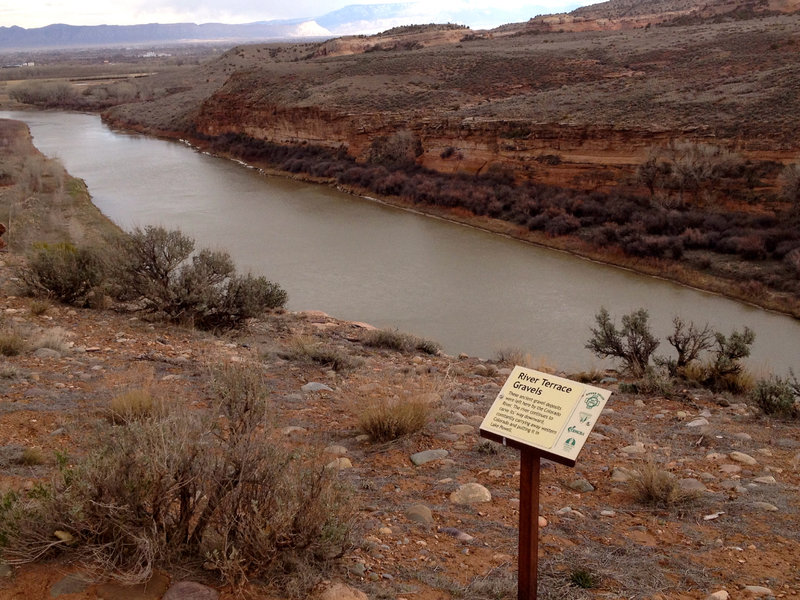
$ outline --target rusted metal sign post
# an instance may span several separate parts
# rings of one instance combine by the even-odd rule
[[[509,376],[483,421],[479,433],[483,437],[521,450],[519,539],[518,562],[518,600],[536,600],[538,575],[538,521],[540,461],[541,457],[572,467],[612,392],[541,372],[517,366]]]

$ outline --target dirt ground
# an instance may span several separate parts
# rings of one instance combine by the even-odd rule
[[[335,577],[366,592],[370,598],[515,598],[519,478],[519,453],[479,438],[478,426],[508,374],[508,366],[466,357],[431,356],[365,348],[360,341],[365,325],[338,321],[321,313],[277,314],[233,336],[221,338],[187,329],[150,323],[127,314],[54,305],[38,316],[31,312],[31,299],[5,294],[0,301],[4,327],[14,326],[30,343],[29,351],[0,361],[0,490],[26,490],[49,475],[55,451],[79,456],[92,446],[95,423],[105,418],[111,397],[148,381],[157,395],[188,407],[207,396],[209,365],[244,360],[263,370],[270,383],[275,433],[299,447],[343,446],[353,467],[339,472],[353,490],[357,526],[353,547],[342,560]],[[702,598],[722,588],[739,598],[745,586],[763,586],[779,598],[800,597],[800,442],[796,424],[758,417],[742,398],[726,398],[698,390],[679,391],[672,397],[645,397],[619,393],[616,381],[600,385],[616,390],[574,469],[545,462],[542,468],[540,511],[548,523],[540,529],[540,598]],[[423,397],[432,403],[437,414],[421,432],[390,444],[376,445],[358,436],[358,403],[377,397]],[[650,461],[705,488],[695,500],[663,510],[637,504],[619,473],[641,469]],[[16,568],[0,581],[0,599],[46,598],[53,585],[81,566],[58,562]],[[280,350],[299,336],[335,347],[362,363],[340,374],[321,366],[279,358]],[[457,506],[449,497],[462,484],[478,482],[491,491],[491,502]],[[43,334],[55,332],[64,341],[63,352],[40,358],[33,349]],[[428,449],[447,449],[448,457],[415,467],[409,455]],[[21,465],[20,454],[30,447],[40,447],[48,460],[37,466]],[[408,508],[420,503],[432,509],[433,523],[420,523],[409,518]],[[582,569],[594,575],[595,589],[581,589],[570,582]],[[68,598],[104,598],[99,584]],[[327,384],[332,391],[302,392],[302,386],[311,381]],[[581,493],[571,488],[580,477],[589,481],[595,490]],[[14,280],[9,265],[0,266],[5,291]],[[736,461],[734,451],[753,457],[751,466]],[[689,425],[703,414],[708,425]],[[251,590],[261,599],[267,592],[255,587]],[[164,576],[180,578],[187,574],[174,571]]]

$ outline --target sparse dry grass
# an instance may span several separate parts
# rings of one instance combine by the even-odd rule
[[[117,424],[121,424],[131,421],[144,419],[153,416],[158,410],[160,404],[153,396],[149,389],[142,388],[138,388],[129,390],[113,397],[109,404],[109,416],[112,421]]]
[[[374,400],[369,404],[361,408],[358,417],[358,429],[368,435],[373,442],[388,442],[420,431],[430,420],[432,413],[432,408],[428,402],[423,399],[416,398],[408,400]]]
[[[68,334],[62,327],[55,327],[44,331],[35,338],[32,344],[34,350],[42,348],[46,348],[54,350],[61,353],[67,353],[70,349],[70,344],[68,340]]]
[[[324,367],[330,368],[336,371],[342,371],[354,369],[362,365],[364,361],[359,358],[349,355],[344,349],[316,341],[308,337],[296,337],[290,341],[286,349],[277,353],[283,358],[293,360],[316,363]]]
[[[634,500],[638,503],[648,506],[666,508],[687,502],[696,498],[697,494],[692,493],[681,490],[676,477],[671,473],[661,468],[652,461],[647,461],[638,471],[630,481],[630,490]]]
[[[5,328],[0,331],[0,354],[7,357],[16,356],[24,352],[27,346],[26,342],[22,335],[19,332],[12,328]]]

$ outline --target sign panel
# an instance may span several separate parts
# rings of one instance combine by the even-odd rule
[[[517,447],[528,447],[540,450],[542,455],[555,461],[572,466],[612,392],[538,371],[516,366],[506,381],[480,427],[481,436]]]

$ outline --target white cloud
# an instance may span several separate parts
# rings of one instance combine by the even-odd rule
[[[80,25],[193,22],[197,23],[212,22],[238,23],[293,18],[312,19],[351,4],[385,4],[388,0],[295,0],[291,2],[272,0],[115,0],[77,0],[67,3],[44,0],[27,0],[23,2],[4,3],[0,10],[0,26],[40,27],[55,23]],[[492,7],[506,13],[533,16],[537,14],[559,12],[571,9],[581,4],[570,0],[537,0],[535,4],[521,0],[506,0],[499,4],[490,0],[446,0],[439,2],[414,2],[409,15],[418,22],[439,21],[443,18],[464,23],[467,19],[480,21],[480,10]],[[477,27],[481,24],[466,23]]]

